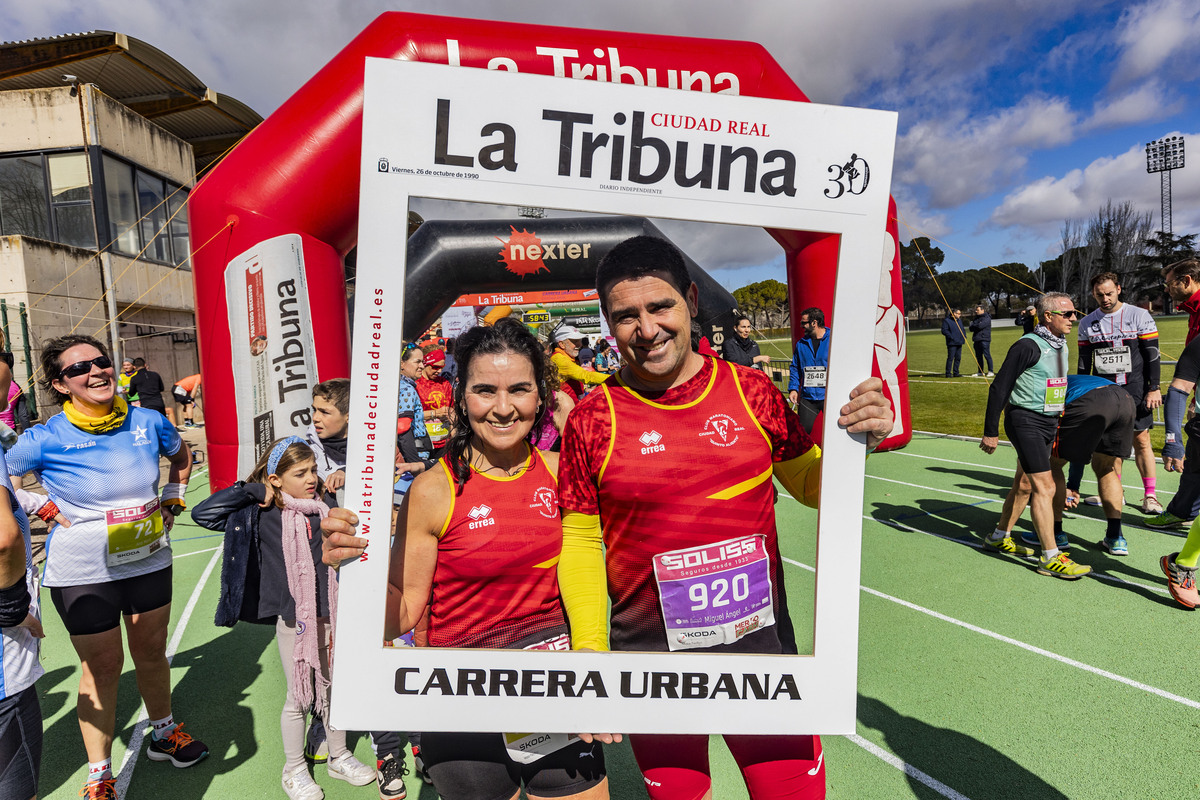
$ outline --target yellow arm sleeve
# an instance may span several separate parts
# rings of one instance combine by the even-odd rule
[[[774,475],[791,495],[805,505],[813,508],[817,507],[821,473],[821,450],[815,443],[811,449],[797,458],[784,462],[779,462],[774,465]]]
[[[599,516],[566,511],[563,515],[563,546],[558,568],[558,578],[561,594],[571,628],[572,649],[608,650],[608,600],[602,535]]]
[[[551,358],[563,379],[573,379],[578,380],[588,385],[595,385],[603,382],[608,378],[608,373],[597,372],[586,370],[562,352],[555,352]]]

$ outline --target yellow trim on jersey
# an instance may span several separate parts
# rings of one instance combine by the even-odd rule
[[[616,438],[616,417],[611,395],[607,385],[601,385],[599,389],[603,392],[608,407],[610,427],[610,433],[608,447],[600,469],[597,475],[597,489],[600,486],[607,466],[611,458],[613,451]]]
[[[773,465],[774,473],[784,487],[795,499],[812,508],[817,508],[821,477],[821,450],[815,443],[810,450],[795,458],[785,462],[778,462]]]
[[[553,470],[551,470],[542,452],[536,448],[531,448],[543,465],[543,466],[550,475],[557,488],[558,485],[557,476]]]
[[[754,410],[750,408],[740,381],[737,371],[732,361],[728,365],[733,375],[736,387],[744,407],[747,411],[750,418],[763,436],[769,448],[773,450],[773,442],[758,420]]]
[[[766,481],[771,479],[774,469],[774,463],[759,475],[741,482],[708,496],[707,499],[716,500],[727,500],[742,494]]]
[[[706,357],[714,362],[712,373],[708,385],[699,397],[688,403],[680,405],[669,405],[661,404],[645,398],[623,381],[618,371],[617,375],[617,381],[624,388],[636,399],[647,405],[657,408],[671,411],[688,409],[702,402],[707,396],[715,384],[718,365],[715,358],[708,356]]]
[[[515,475],[507,475],[500,477],[491,476],[484,472],[478,470],[472,465],[470,468],[473,473],[489,480],[500,482],[507,482],[516,480],[526,474],[532,465],[534,457],[533,454],[534,448],[527,443],[525,443],[528,453],[522,470]]]
[[[538,569],[544,569],[554,567],[560,562],[560,555],[557,555],[552,558],[544,562],[533,565],[533,568]]]
[[[1159,334],[1158,331],[1152,331],[1144,334],[1139,334],[1139,339],[1145,339],[1158,338]]]
[[[453,514],[456,500],[456,484],[452,473],[445,459],[440,459],[438,463],[442,466],[445,475],[446,475],[450,491],[450,504],[448,509],[446,518],[441,528],[436,537],[440,540],[447,531]]]

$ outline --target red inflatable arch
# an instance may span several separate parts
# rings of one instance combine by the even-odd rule
[[[238,479],[239,416],[250,413],[235,400],[234,358],[225,275],[231,260],[251,254],[261,244],[287,234],[299,237],[312,331],[304,331],[315,356],[315,381],[349,375],[349,330],[342,259],[356,243],[364,68],[365,57],[382,57],[553,75],[563,77],[807,101],[805,96],[760,44],[552,27],[390,12],[383,14],[236,147],[190,196],[191,237],[198,248],[194,262],[201,361],[206,391],[206,415],[212,488],[217,489]],[[791,307],[796,311],[813,305],[831,309],[837,238],[786,231],[772,231],[786,250]],[[889,225],[892,259],[891,286],[880,286],[881,301],[876,352],[890,358],[888,388],[902,413],[887,446],[903,446],[910,437],[895,213]]]

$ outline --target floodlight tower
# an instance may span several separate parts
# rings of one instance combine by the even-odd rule
[[[1161,219],[1163,232],[1169,235],[1173,234],[1171,194],[1171,170],[1184,167],[1184,136],[1171,136],[1146,144],[1147,173],[1159,172],[1161,177]]]

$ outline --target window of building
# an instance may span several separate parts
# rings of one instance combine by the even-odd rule
[[[190,255],[187,198],[188,194],[186,190],[176,191],[181,188],[168,183],[167,188],[170,193],[168,203],[170,222],[170,234],[174,263],[182,265],[186,262],[185,268],[190,269],[189,259]]]
[[[43,159],[40,155],[7,157],[0,158],[0,235],[22,235],[51,240],[48,197]]]
[[[140,252],[143,259],[171,264],[180,264],[188,259],[187,211],[185,206],[188,191],[159,177],[106,154],[103,158],[109,223],[109,239],[114,241],[112,250],[135,257]]]
[[[112,242],[111,247],[114,251],[134,256],[141,250],[141,238],[138,226],[137,199],[134,181],[134,172],[132,166],[109,156],[103,156],[106,202],[109,230],[105,240]]]
[[[65,244],[95,249],[96,245],[95,230],[89,186],[87,156],[81,152],[47,155],[50,179],[50,200],[55,230],[54,239]]]

